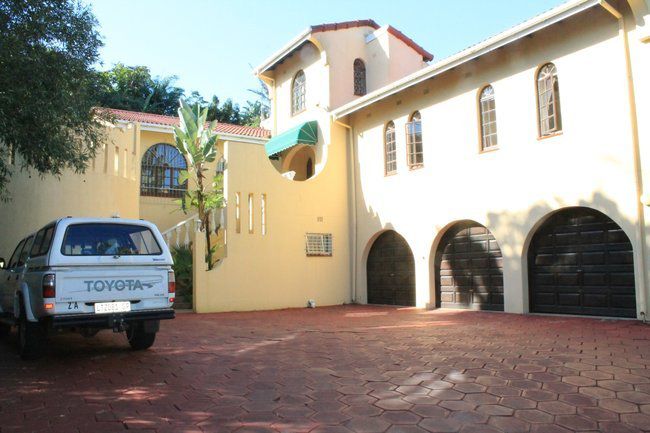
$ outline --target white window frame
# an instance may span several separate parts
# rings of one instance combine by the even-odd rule
[[[498,136],[496,110],[496,104],[494,88],[490,85],[486,85],[481,90],[479,96],[479,107],[481,138],[481,151],[491,150],[498,148]]]
[[[559,82],[557,68],[554,63],[547,63],[539,69],[536,79],[537,101],[538,127],[539,137],[541,138],[557,134],[562,131],[562,124],[559,99]]]
[[[386,124],[384,130],[383,145],[384,151],[384,175],[390,175],[397,173],[397,148],[395,123],[391,121]]]
[[[333,245],[332,237],[332,233],[306,233],[305,237],[306,253],[307,256],[316,256],[331,257],[333,254],[333,250],[332,243]]]

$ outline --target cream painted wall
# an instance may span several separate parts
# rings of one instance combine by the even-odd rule
[[[328,157],[328,147],[324,144],[330,142],[330,110],[358,97],[353,94],[353,62],[357,57],[365,61],[368,78],[368,91],[374,90],[419,69],[425,65],[420,55],[405,44],[387,32],[385,28],[375,33],[375,39],[368,43],[365,38],[375,30],[370,27],[358,27],[348,29],[316,33],[309,42],[269,73],[276,86],[270,90],[275,97],[273,114],[278,134],[300,123],[312,120],[318,120],[319,128],[319,141],[314,149],[316,154],[315,173],[318,174],[326,166]],[[291,91],[295,75],[301,70],[305,73],[306,83],[306,110],[294,115],[291,114]],[[279,162],[277,166],[284,166],[283,162]],[[378,42],[382,48],[376,49]]]
[[[148,131],[136,123],[108,127],[107,142],[99,149],[95,159],[82,175],[67,171],[59,178],[52,176],[41,178],[35,173],[17,171],[8,187],[13,201],[0,204],[0,216],[4,222],[0,227],[0,257],[8,258],[15,246],[21,238],[51,221],[66,216],[106,217],[116,215],[127,218],[142,218],[154,223],[163,231],[188,218],[193,211],[188,214],[181,212],[172,198],[140,197],[140,169],[141,157],[148,148],[157,143],[173,144],[173,134],[171,128],[164,132]],[[209,169],[217,168],[215,163]],[[223,150],[223,141],[219,145]]]
[[[312,110],[330,111],[358,97],[353,94],[353,63],[356,58],[362,59],[366,65],[368,93],[427,66],[423,61],[421,55],[383,28],[376,31],[371,27],[356,27],[354,28],[314,33],[310,42],[305,45],[273,70],[265,73],[275,81],[275,112],[278,134],[297,124],[312,119]],[[302,69],[306,77],[306,111],[295,116],[291,115],[291,87],[296,73]]]
[[[9,202],[0,204],[0,256],[7,259],[20,239],[51,221],[66,216],[87,217],[107,217],[117,214],[126,218],[139,218],[139,179],[136,175],[135,162],[133,154],[137,141],[137,128],[125,128],[109,127],[105,145],[99,149],[96,157],[84,174],[77,174],[66,170],[59,178],[52,176],[41,177],[32,171],[21,172],[18,165],[7,190],[13,199]]]
[[[426,65],[419,54],[403,42],[391,34],[383,27],[375,31],[372,27],[358,27],[341,30],[315,33],[314,38],[325,54],[329,76],[328,86],[329,94],[324,97],[322,106],[332,110],[359,97],[354,95],[353,63],[356,58],[362,59],[366,65],[367,77],[367,91],[371,92],[420,69]]]
[[[394,229],[404,236],[413,250],[416,266],[416,304],[422,307],[434,305],[435,293],[433,258],[437,244],[446,228],[455,221],[470,219],[489,227],[499,243],[504,259],[505,311],[522,313],[528,310],[526,247],[534,228],[553,211],[567,206],[588,206],[604,212],[624,229],[634,246],[638,290],[642,290],[644,267],[639,255],[640,251],[631,132],[627,107],[626,79],[616,21],[601,9],[595,9],[448,73],[423,83],[357,112],[349,120],[354,129],[357,152],[357,176],[358,248],[356,280],[360,302],[366,302],[366,258],[372,242],[382,230]],[[558,69],[564,131],[562,135],[542,140],[537,139],[534,75],[538,66],[549,61],[554,62]],[[477,92],[487,82],[495,88],[500,149],[491,152],[479,153],[477,114]],[[404,124],[415,109],[421,112],[423,124],[424,168],[410,172],[406,166]],[[390,119],[397,125],[398,174],[385,177],[383,171],[383,129]],[[648,307],[636,302],[640,312]]]
[[[405,43],[388,32],[389,59],[390,59],[388,83],[396,81],[428,65],[423,60],[421,56]]]
[[[333,141],[324,145],[328,150],[327,166],[318,175],[304,182],[296,182],[282,178],[267,158],[262,145],[227,142],[225,148],[227,166],[225,187],[228,200],[227,219],[227,257],[212,270],[198,275],[195,290],[195,308],[200,312],[268,309],[306,306],[307,300],[314,299],[318,305],[333,305],[350,302],[349,216],[345,132],[341,127],[332,128]],[[305,253],[305,235],[309,232],[333,234],[333,257],[307,257]],[[261,195],[266,194],[266,234],[261,233]],[[253,234],[248,231],[248,195],[253,193]],[[240,195],[240,230],[237,234],[236,207],[236,194]]]

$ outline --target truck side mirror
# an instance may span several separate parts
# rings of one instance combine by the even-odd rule
[[[5,259],[4,258],[0,258],[0,269],[5,269],[6,265]]]

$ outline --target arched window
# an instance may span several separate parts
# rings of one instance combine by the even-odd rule
[[[301,69],[295,76],[293,80],[292,87],[292,116],[304,110],[305,109],[306,81],[304,72]]]
[[[161,143],[152,146],[145,152],[141,164],[141,196],[169,197],[182,197],[187,189],[187,182],[179,183],[179,175],[182,170],[187,170],[187,164],[183,156],[177,148],[168,144]]]
[[[365,95],[367,93],[366,88],[366,70],[365,63],[360,59],[358,58],[354,60],[353,68],[354,70],[354,95],[361,96]]]
[[[494,148],[498,145],[497,132],[497,126],[494,89],[491,85],[487,85],[481,90],[479,98],[480,128],[481,128],[481,149],[484,150]]]
[[[407,164],[410,169],[418,168],[423,165],[423,155],[422,132],[421,114],[417,111],[411,115],[410,121],[406,125],[407,160]]]
[[[385,173],[386,175],[395,173],[397,169],[397,163],[396,158],[397,154],[396,149],[396,143],[395,126],[392,121],[387,124],[385,130],[384,145],[385,167]]]
[[[557,74],[557,70],[554,64],[548,63],[539,70],[536,81],[537,88],[539,132],[540,137],[552,135],[562,130],[559,90],[559,86]]]

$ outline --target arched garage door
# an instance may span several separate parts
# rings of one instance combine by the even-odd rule
[[[379,236],[372,245],[367,262],[367,282],[368,304],[415,306],[415,268],[413,255],[410,248],[404,238],[394,231],[386,231]]]
[[[636,317],[633,253],[631,242],[620,226],[599,211],[582,207],[563,209],[551,217],[539,228],[532,239],[528,254],[530,297],[530,308],[532,312],[607,316],[620,317]]]
[[[498,244],[494,237],[488,229],[474,221],[464,221],[449,228],[443,237],[436,252],[435,273],[437,280],[437,307],[503,311],[503,282],[502,255]]]

